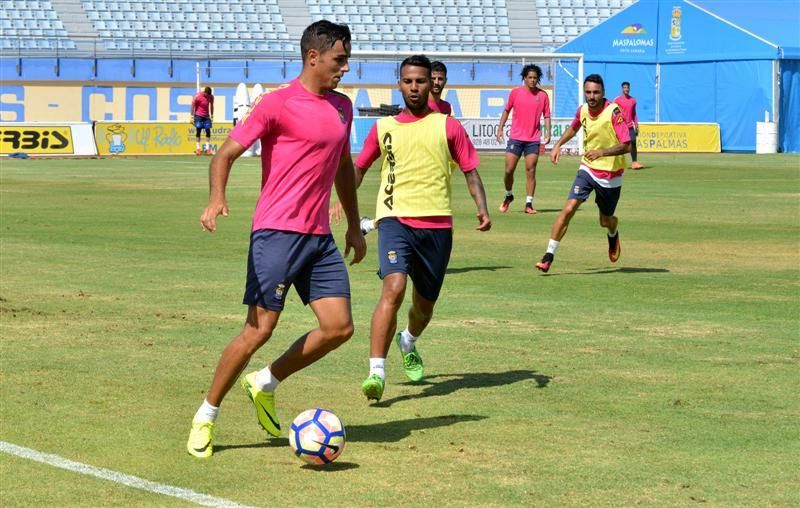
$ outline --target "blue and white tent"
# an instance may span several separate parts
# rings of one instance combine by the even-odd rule
[[[800,153],[800,0],[640,0],[562,47],[556,52],[585,53],[585,74],[598,73],[603,76],[609,98],[616,97],[622,80],[631,82],[632,93],[639,103],[637,110],[640,121],[681,122],[715,122],[720,124],[723,151],[754,151],[756,144],[756,122],[764,120],[765,114],[779,125],[779,151]],[[575,112],[566,110],[567,98],[555,107],[558,116],[571,116]],[[573,69],[562,68],[556,82],[569,79]]]

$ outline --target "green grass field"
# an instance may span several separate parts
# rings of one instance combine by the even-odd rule
[[[0,440],[95,466],[251,506],[626,506],[630,505],[799,506],[800,497],[800,156],[643,155],[648,170],[628,172],[618,212],[623,253],[617,265],[607,261],[605,236],[591,201],[576,215],[548,276],[534,270],[575,173],[577,158],[565,158],[557,168],[541,160],[535,217],[522,214],[524,168],[517,170],[517,199],[508,215],[495,211],[502,196],[502,158],[484,155],[481,169],[495,226],[488,234],[474,231],[474,208],[462,177],[454,176],[455,240],[449,271],[435,317],[419,344],[428,375],[421,385],[406,384],[396,349],[389,352],[387,389],[380,405],[368,405],[358,389],[367,372],[369,318],[379,293],[375,234],[368,236],[368,258],[350,269],[356,334],[344,347],[281,384],[277,406],[285,428],[304,409],[319,406],[334,410],[347,425],[348,445],[339,460],[324,470],[307,467],[291,455],[287,438],[266,439],[243,392],[235,386],[222,406],[214,458],[203,461],[184,452],[191,418],[204,396],[221,350],[240,329],[245,309],[241,304],[250,223],[261,177],[256,159],[237,161],[228,189],[231,214],[213,235],[200,232],[198,218],[207,198],[207,158],[0,161],[0,317],[2,348]],[[0,453],[0,502],[5,506],[184,506],[188,502]],[[252,366],[261,368],[315,323],[313,316],[292,291],[275,337],[254,357]],[[372,170],[359,192],[363,214],[374,211],[377,170]]]

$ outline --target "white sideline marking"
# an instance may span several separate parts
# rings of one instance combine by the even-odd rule
[[[141,490],[178,498],[203,506],[234,508],[250,508],[244,505],[225,499],[207,495],[187,489],[180,488],[154,482],[108,469],[100,468],[69,460],[56,455],[40,452],[36,450],[15,445],[4,441],[0,441],[0,452],[39,462],[66,470],[100,478]]]

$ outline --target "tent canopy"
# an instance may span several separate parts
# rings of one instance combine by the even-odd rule
[[[800,147],[800,76],[797,72],[800,61],[800,2],[795,0],[706,0],[640,0],[561,47],[555,52],[584,53],[586,65],[584,74],[599,73],[604,77],[609,98],[615,97],[621,81],[629,81],[639,104],[637,110],[640,121],[681,122],[715,122],[720,124],[723,150],[738,151],[754,151],[756,143],[756,121],[779,118],[780,147],[785,151],[797,151]],[[779,72],[781,76],[780,85],[775,77]]]
[[[587,61],[607,62],[654,63],[761,59],[768,60],[800,58],[800,2],[793,0],[761,0],[756,4],[748,0],[674,0],[670,1],[652,0],[640,0],[560,48],[556,52],[584,52]]]

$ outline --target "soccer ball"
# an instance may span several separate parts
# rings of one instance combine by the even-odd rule
[[[313,464],[326,464],[335,460],[343,451],[345,444],[345,432],[343,424],[335,414],[325,409],[317,408],[304,411],[295,418],[291,426],[289,437],[290,443],[295,455],[306,462]]]

